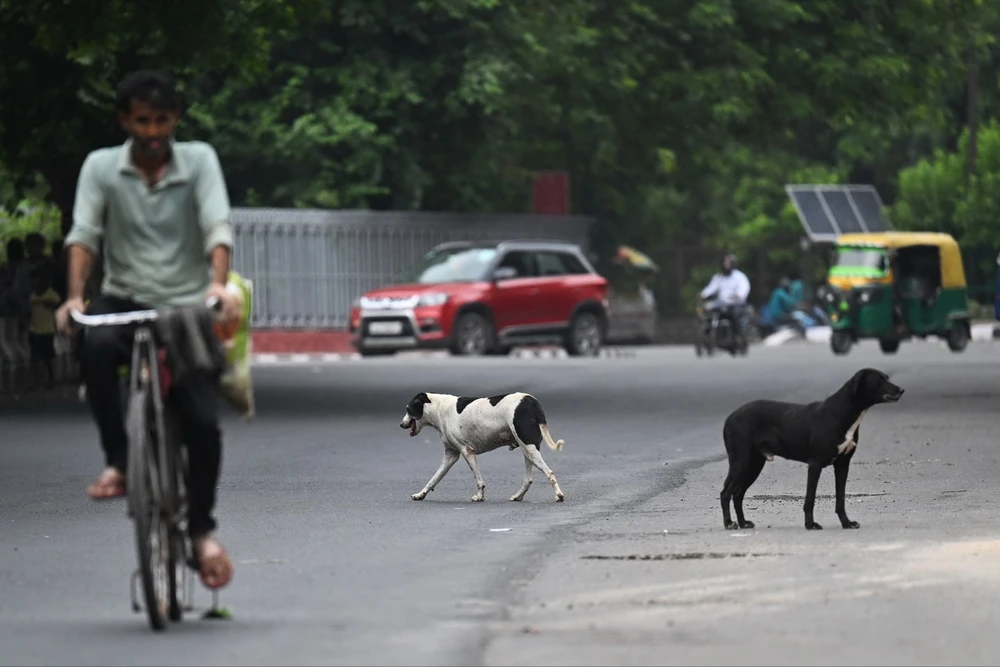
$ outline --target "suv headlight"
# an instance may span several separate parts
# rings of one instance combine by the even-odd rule
[[[427,306],[431,307],[444,305],[449,300],[449,295],[445,293],[429,293],[421,295],[418,302],[418,306]]]

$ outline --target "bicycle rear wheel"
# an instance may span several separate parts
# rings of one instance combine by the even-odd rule
[[[183,619],[183,610],[177,582],[183,582],[184,578],[181,569],[187,566],[187,560],[184,535],[178,526],[180,518],[187,513],[182,492],[185,483],[184,476],[185,464],[180,450],[179,427],[174,416],[164,411],[166,469],[165,507],[170,511],[164,513],[172,518],[167,525],[170,553],[168,562],[169,574],[168,586],[169,604],[168,616],[171,621],[177,622]]]
[[[176,597],[176,572],[169,525],[160,506],[162,495],[154,492],[154,485],[159,486],[160,479],[156,456],[155,430],[151,430],[152,402],[147,388],[137,390],[129,399],[127,422],[129,439],[127,481],[129,512],[134,522],[140,575],[147,614],[150,625],[154,630],[165,630],[171,599]]]

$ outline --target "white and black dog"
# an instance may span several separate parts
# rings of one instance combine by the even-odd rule
[[[520,447],[524,456],[525,474],[522,486],[509,500],[521,501],[532,483],[532,466],[536,466],[552,484],[557,502],[563,501],[564,495],[553,472],[542,458],[539,450],[543,438],[552,450],[562,449],[564,440],[553,442],[542,407],[536,398],[526,393],[516,393],[480,398],[457,397],[453,395],[422,392],[416,395],[406,407],[400,427],[409,431],[411,437],[416,436],[425,424],[439,430],[445,449],[443,459],[438,469],[420,492],[410,496],[415,501],[423,500],[435,487],[457,461],[460,456],[464,457],[475,477],[478,492],[471,499],[475,502],[483,502],[485,487],[476,456],[506,445],[511,450]]]

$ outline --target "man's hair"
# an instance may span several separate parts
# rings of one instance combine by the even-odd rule
[[[117,109],[121,112],[126,113],[130,112],[132,100],[144,102],[159,110],[182,111],[182,98],[176,87],[172,78],[159,70],[140,70],[126,76],[118,86],[116,103]]]
[[[45,239],[40,233],[36,232],[30,232],[25,238],[25,245],[41,245],[44,250],[45,244]]]

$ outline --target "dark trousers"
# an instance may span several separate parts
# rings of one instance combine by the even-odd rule
[[[216,382],[192,375],[180,382],[172,384],[166,403],[174,410],[179,422],[181,436],[187,449],[190,476],[188,488],[189,532],[193,539],[213,530],[217,527],[212,515],[221,461],[221,432],[218,419],[218,388]],[[124,474],[127,468],[127,441],[118,367],[131,362],[134,327],[129,326],[87,328],[81,362],[89,406],[97,424],[107,465],[115,467]],[[110,314],[145,309],[143,305],[115,297],[103,295],[88,308],[88,314]]]

